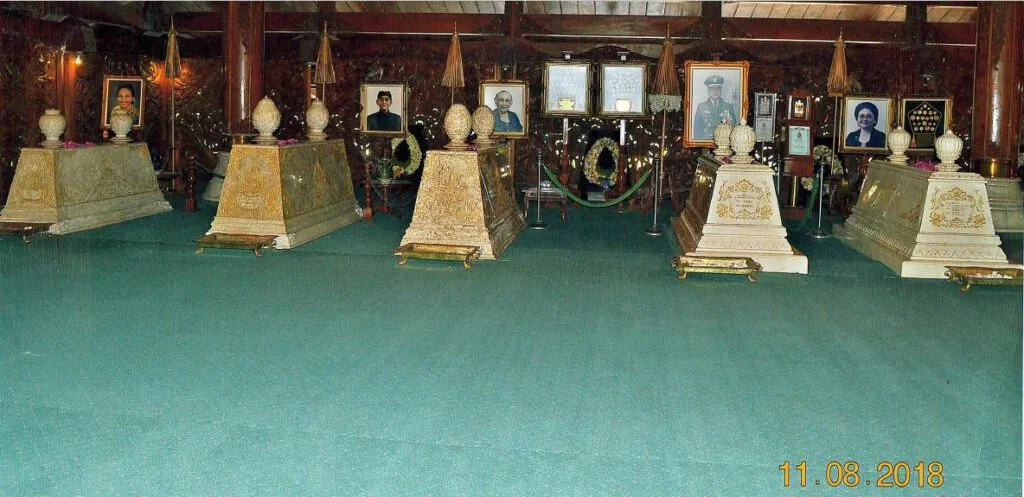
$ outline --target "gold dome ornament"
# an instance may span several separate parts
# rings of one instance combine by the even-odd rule
[[[483,146],[489,146],[494,143],[491,138],[495,125],[494,111],[488,105],[482,105],[475,110],[472,116],[473,122],[473,129],[477,135],[476,144]]]
[[[714,151],[715,156],[720,159],[728,156],[732,154],[730,147],[730,139],[733,126],[727,123],[721,123],[714,129],[713,138],[714,142],[717,147]]]
[[[467,107],[459,102],[451,106],[445,116],[444,121],[444,128],[451,142],[444,147],[449,150],[465,150],[469,147],[466,141],[472,129],[472,117]]]
[[[58,109],[46,109],[38,121],[39,128],[47,139],[41,143],[42,148],[54,149],[59,148],[63,145],[59,138],[66,128],[66,120]]]
[[[959,166],[955,162],[960,156],[963,146],[963,140],[953,133],[951,129],[947,129],[946,132],[935,141],[935,145],[936,155],[941,161],[937,167],[937,171],[942,172],[955,172],[959,170]]]
[[[127,135],[131,130],[133,125],[134,119],[128,112],[118,106],[111,112],[110,121],[111,129],[116,135],[110,140],[117,144],[124,144],[132,141]]]
[[[259,135],[254,141],[259,144],[272,144],[276,142],[276,138],[272,135],[280,125],[281,115],[276,105],[269,97],[266,96],[260,100],[252,112],[252,125],[259,131]]]
[[[308,139],[311,141],[321,141],[325,140],[327,136],[324,131],[329,123],[329,111],[321,99],[314,99],[311,103],[306,113],[306,122],[308,129]]]
[[[904,154],[910,145],[911,139],[911,134],[904,130],[902,126],[898,126],[888,134],[887,142],[889,149],[893,152],[888,158],[889,162],[902,165],[906,165],[908,161],[908,157]]]
[[[746,124],[746,119],[742,119],[740,124],[732,128],[730,136],[730,144],[733,151],[732,162],[739,164],[747,164],[753,162],[753,158],[749,154],[753,150],[756,137],[755,130]]]

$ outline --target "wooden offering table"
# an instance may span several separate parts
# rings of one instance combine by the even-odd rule
[[[479,259],[494,260],[524,229],[525,223],[514,197],[507,146],[471,151],[428,150],[411,223],[401,242],[402,247],[413,244],[423,247],[445,246],[476,247],[480,250]]]
[[[68,149],[23,148],[21,153],[7,204],[0,214],[0,224],[49,224],[48,233],[63,234],[95,228],[173,210],[160,191],[147,144],[143,143],[122,144]]]
[[[287,249],[299,246],[361,219],[361,211],[356,203],[345,146],[342,139],[277,146],[273,145],[238,144],[233,146],[216,216],[207,235],[275,235],[274,249]]]

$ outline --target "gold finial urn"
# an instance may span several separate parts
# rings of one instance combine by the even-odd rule
[[[714,142],[717,147],[714,151],[715,156],[720,159],[728,156],[732,154],[730,147],[730,138],[733,126],[728,123],[721,123],[714,129],[713,138]]]
[[[306,122],[308,129],[308,139],[311,141],[321,141],[325,140],[327,136],[324,131],[329,123],[329,111],[321,99],[314,99],[311,103],[306,113]]]
[[[746,124],[746,119],[742,119],[740,124],[732,128],[730,136],[730,144],[733,151],[732,162],[740,164],[747,164],[753,162],[753,158],[749,155],[753,149],[756,138],[756,134],[752,128]]]
[[[46,139],[41,145],[44,148],[56,149],[62,146],[60,138],[66,127],[66,120],[58,109],[46,109],[43,116],[40,117],[38,123],[40,128]]]
[[[889,162],[897,164],[906,165],[908,161],[908,157],[904,154],[909,147],[911,139],[910,133],[904,130],[902,126],[897,126],[897,128],[889,133],[887,140],[888,146],[892,153],[888,158]]]
[[[935,141],[936,156],[941,160],[937,170],[941,172],[955,172],[959,170],[959,166],[954,162],[958,159],[963,148],[963,140],[953,133],[951,129],[947,129],[946,132]]]
[[[465,150],[469,147],[466,141],[472,129],[472,117],[467,107],[459,102],[450,107],[444,119],[444,128],[451,142],[445,148],[451,150]]]
[[[475,110],[473,114],[473,129],[477,135],[476,144],[483,146],[489,146],[494,142],[491,138],[495,125],[494,111],[488,106],[482,105]]]

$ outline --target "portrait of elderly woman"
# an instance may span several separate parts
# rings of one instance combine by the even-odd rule
[[[505,81],[501,82],[482,82],[479,89],[480,105],[485,105],[491,108],[493,112],[495,123],[493,135],[514,138],[525,136],[527,125],[526,104],[528,96],[526,83],[518,81]]]
[[[850,152],[859,151],[871,152],[875,151],[884,152],[886,148],[886,137],[890,127],[891,111],[890,113],[891,100],[883,97],[848,97],[845,102],[844,137],[843,149]]]
[[[133,119],[133,128],[141,128],[143,121],[144,87],[144,78],[131,76],[108,76],[104,77],[103,110],[101,117],[101,126],[109,129],[111,113],[116,109],[120,109],[128,113]]]

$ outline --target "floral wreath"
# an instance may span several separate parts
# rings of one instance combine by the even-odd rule
[[[407,135],[406,137],[394,138],[391,143],[392,151],[391,157],[392,173],[393,178],[397,178],[403,175],[412,175],[419,168],[423,158],[423,154],[417,139],[412,135]],[[408,159],[404,161],[400,160],[398,156],[399,147],[404,143],[408,146]]]
[[[598,139],[590,149],[585,157],[584,170],[584,174],[587,180],[595,185],[610,186],[615,184],[616,171],[618,166],[619,154],[619,145],[612,139],[606,137]],[[599,170],[598,165],[598,160],[601,154],[605,150],[610,151],[615,165],[610,172]]]

